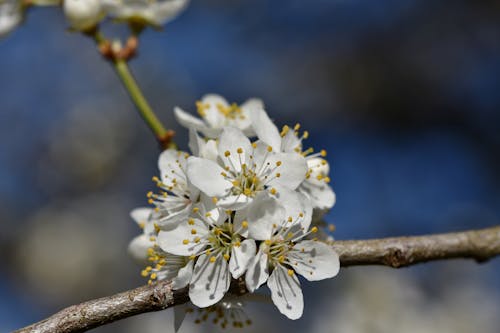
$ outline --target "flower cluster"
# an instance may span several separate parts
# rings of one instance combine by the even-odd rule
[[[248,291],[252,293],[266,283],[270,290],[272,300],[281,313],[292,319],[298,319],[303,313],[303,297],[297,273],[307,280],[314,281],[333,277],[339,272],[339,258],[330,245],[330,239],[317,222],[322,214],[334,205],[335,196],[329,184],[329,167],[324,149],[316,154],[312,148],[304,149],[303,142],[308,136],[308,132],[300,132],[300,126],[284,126],[280,131],[269,118],[260,100],[252,99],[241,105],[230,104],[222,96],[208,95],[195,104],[201,120],[178,108],[174,111],[179,123],[189,128],[191,154],[171,149],[161,152],[158,163],[161,176],[152,178],[160,190],[148,193],[149,202],[155,208],[138,208],[130,214],[143,230],[143,234],[132,240],[129,249],[135,258],[150,263],[141,273],[150,280],[171,279],[175,290],[189,286],[189,298],[195,306],[217,313],[223,309],[241,309],[226,296],[233,278],[244,282]],[[234,326],[241,327],[246,320],[240,320]]]
[[[189,0],[63,0],[0,0],[0,37],[9,33],[22,23],[27,8],[31,6],[62,6],[66,18],[72,29],[79,31],[88,31],[94,28],[107,17],[113,18],[116,22],[124,22],[129,24],[139,30],[147,26],[151,26],[155,28],[159,28],[183,11],[189,3]]]

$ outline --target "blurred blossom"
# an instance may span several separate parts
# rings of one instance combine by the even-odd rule
[[[23,229],[22,242],[15,245],[17,278],[23,281],[30,295],[38,295],[45,304],[58,304],[72,302],[108,293],[113,289],[119,290],[124,271],[133,273],[131,262],[123,259],[126,255],[126,250],[127,227],[128,218],[122,199],[116,196],[94,196],[68,203],[56,204],[43,209],[34,215]]]
[[[24,7],[20,0],[0,0],[0,37],[4,36],[11,32],[22,22],[24,11]]]
[[[158,28],[174,18],[188,5],[189,0],[115,0],[103,0],[104,7],[110,16],[119,20],[141,25],[151,25]]]
[[[498,332],[500,309],[497,299],[498,295],[490,289],[476,282],[461,282],[457,284],[444,283],[434,280],[437,292],[432,295],[426,293],[425,289],[409,274],[404,271],[387,270],[386,268],[374,268],[364,267],[362,271],[351,272],[347,287],[343,290],[341,296],[326,297],[310,331],[320,333],[331,333],[334,326],[337,332],[344,333],[382,332],[387,333],[393,332],[418,333],[434,332],[451,333],[468,333],[472,332],[491,333]]]
[[[84,31],[90,29],[94,27],[105,17],[105,13],[102,7],[102,0],[65,0],[63,4],[64,13],[68,21],[73,29]]]
[[[73,190],[79,188],[93,188],[101,185],[105,182],[111,180],[111,176],[121,166],[120,162],[129,147],[133,128],[131,124],[129,116],[133,116],[132,110],[118,103],[105,100],[90,100],[82,103],[66,114],[65,118],[54,126],[49,138],[48,152],[42,157],[39,168],[41,185],[47,192],[69,185]]]

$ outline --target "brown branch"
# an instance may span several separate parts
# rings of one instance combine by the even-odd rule
[[[356,265],[382,265],[396,268],[434,260],[458,258],[471,258],[479,262],[483,262],[496,256],[500,255],[500,226],[480,230],[413,237],[401,237],[367,240],[335,241],[333,246],[340,256],[341,265],[345,267]],[[43,333],[55,333],[82,332],[118,320],[142,313],[162,310],[188,301],[187,290],[173,291],[169,281],[161,281],[150,286],[144,286],[115,295],[86,302],[68,307],[48,318],[14,332],[17,333],[32,332]],[[230,291],[236,293],[245,293],[239,280]]]

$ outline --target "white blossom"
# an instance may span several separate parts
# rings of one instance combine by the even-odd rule
[[[301,317],[303,310],[303,297],[299,281],[295,273],[300,274],[310,281],[315,281],[333,277],[338,273],[340,266],[338,254],[328,245],[316,240],[303,240],[307,235],[318,231],[318,227],[313,227],[307,232],[305,227],[311,223],[303,215],[291,216],[285,220],[271,221],[273,225],[267,236],[258,240],[263,240],[259,247],[259,251],[249,264],[245,279],[248,290],[252,292],[266,282],[271,292],[272,299],[279,311],[291,319],[297,319]]]
[[[0,3],[0,37],[4,36],[11,32],[22,22],[24,13],[24,8],[20,0],[2,0]]]
[[[185,221],[191,212],[193,204],[197,202],[199,195],[199,190],[192,186],[186,174],[187,159],[190,154],[172,149],[168,149],[161,153],[158,162],[158,167],[161,173],[160,178],[152,177],[161,191],[161,194],[148,193],[149,202],[157,207],[155,209],[158,214],[157,223],[159,227],[163,229],[176,227],[181,221]]]
[[[102,7],[102,0],[64,0],[63,5],[63,10],[67,20],[72,28],[77,30],[84,31],[90,29],[94,27],[105,17],[105,13]]]
[[[226,212],[218,208],[207,210],[203,204],[200,209],[195,209],[197,215],[180,224],[173,230],[159,232],[157,242],[160,248],[166,252],[181,256],[188,256],[196,261],[189,289],[189,295],[192,303],[199,307],[208,307],[220,301],[229,288],[231,277],[237,278],[244,274],[249,261],[255,255],[256,249],[255,241],[251,239],[243,240],[240,234],[240,230],[235,230],[232,220],[233,212]],[[247,223],[241,225],[241,229],[248,227]]]
[[[180,124],[188,128],[193,129],[202,133],[207,137],[214,138],[220,135],[224,127],[230,126],[235,127],[243,131],[246,136],[253,136],[254,132],[251,125],[250,115],[254,112],[263,108],[263,104],[261,100],[253,98],[248,100],[240,105],[234,104],[229,104],[226,99],[221,96],[213,94],[208,94],[196,103],[197,112],[201,117],[201,119],[195,117],[184,111],[178,107],[174,108],[174,113]]]
[[[258,194],[265,191],[272,195],[277,195],[281,189],[293,190],[299,186],[305,178],[307,168],[305,159],[298,154],[274,152],[271,147],[263,144],[253,143],[239,129],[232,127],[225,127],[219,139],[217,161],[196,157],[189,157],[187,164],[187,174],[192,183],[208,196],[215,197],[219,206],[235,210],[242,209],[251,204]]]
[[[322,157],[326,157],[326,151],[322,150],[318,153],[314,153],[312,148],[303,150],[302,140],[310,136],[306,130],[301,137],[298,132],[301,125],[297,125],[292,129],[288,126],[284,126],[281,133],[262,108],[251,113],[252,125],[259,139],[271,146],[274,150],[289,153],[296,153],[306,158],[308,170],[304,182],[299,186],[298,190],[309,197],[315,208],[323,210],[332,208],[335,203],[336,197],[332,189],[328,184],[330,181],[329,174],[330,168],[328,162]]]
[[[108,14],[112,17],[119,20],[151,25],[155,27],[160,27],[174,18],[187,7],[189,0],[102,0],[103,5]]]

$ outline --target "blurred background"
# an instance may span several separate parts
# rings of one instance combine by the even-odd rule
[[[254,96],[262,98],[270,115],[281,125],[299,123],[311,132],[310,146],[328,149],[337,201],[327,220],[337,226],[336,239],[352,239],[435,233],[493,226],[500,223],[500,9],[499,1],[389,0],[286,0],[193,0],[188,10],[161,32],[147,31],[141,40],[140,56],[130,64],[151,103],[164,122],[178,131],[177,142],[186,149],[188,132],[175,124],[171,110],[177,105],[194,112],[194,102],[207,92],[218,93],[237,103]],[[24,25],[0,43],[0,279],[0,332],[6,332],[38,320],[70,304],[132,288],[144,283],[137,267],[126,254],[127,243],[140,231],[127,214],[135,207],[146,205],[145,193],[153,188],[158,148],[150,132],[139,117],[110,66],[101,59],[90,39],[68,32],[61,11],[48,8],[31,10]],[[500,326],[500,259],[481,265],[463,260],[435,263],[397,270],[380,267],[345,268],[336,279],[305,285],[305,315],[297,322],[288,321],[271,305],[249,305],[248,312],[254,323],[247,332],[460,332],[497,333]],[[170,311],[139,316],[99,328],[95,332],[172,332]],[[212,324],[195,325],[189,317],[181,332],[222,331]]]

